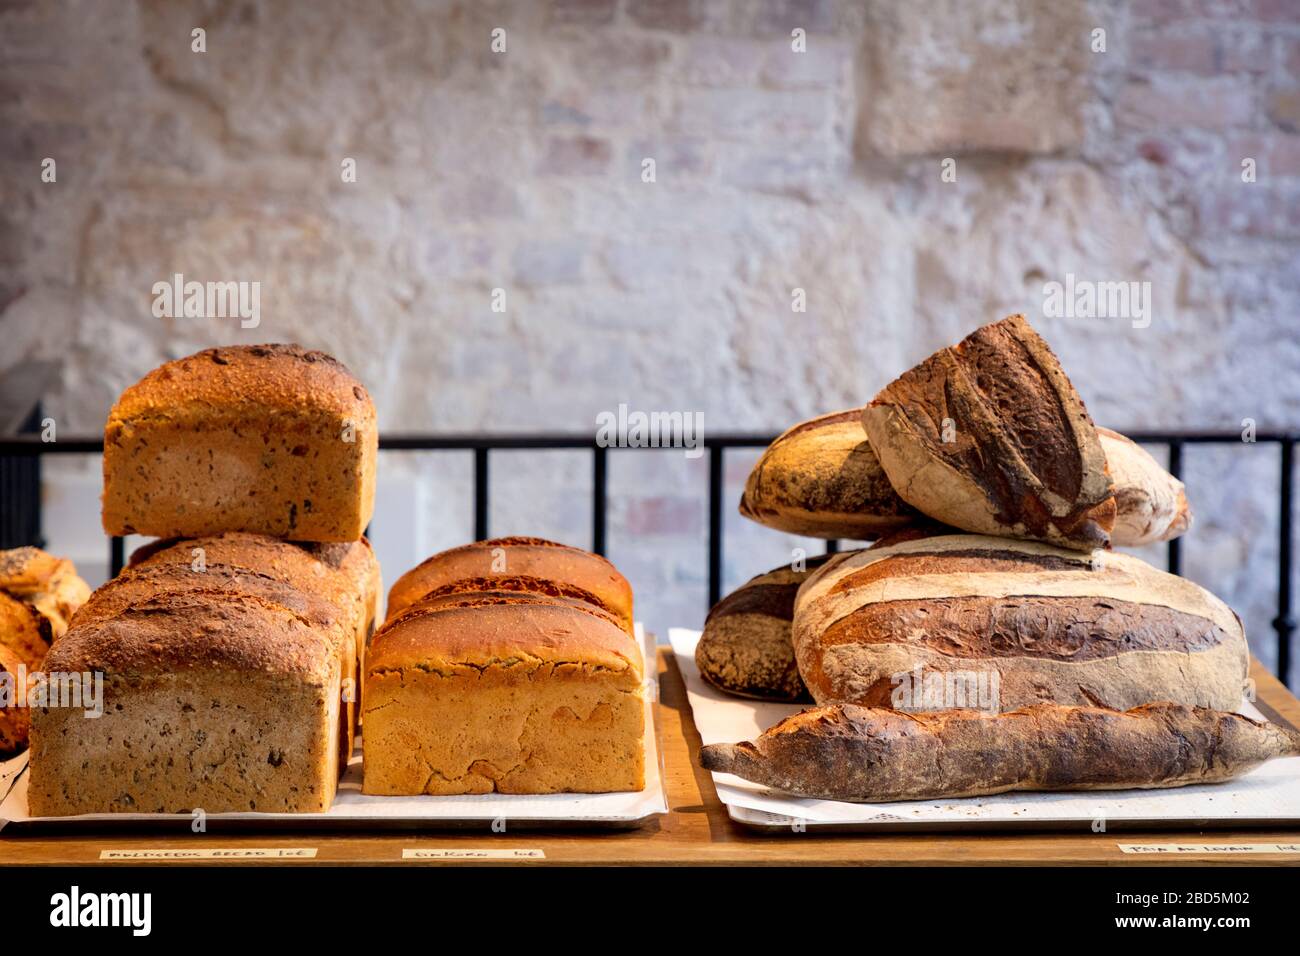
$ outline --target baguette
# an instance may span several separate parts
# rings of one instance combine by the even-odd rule
[[[1232,713],[1159,702],[1127,711],[1043,704],[992,717],[961,709],[918,716],[852,705],[835,705],[803,711],[768,729],[754,742],[704,746],[700,765],[711,771],[729,773],[785,792],[820,799],[868,803],[972,797],[1014,791],[1153,789],[1220,782],[1240,775],[1273,758],[1300,755],[1300,732]]]
[[[941,350],[885,387],[862,412],[863,426],[885,472],[900,497],[931,518],[971,532],[1037,539],[1085,550],[1108,546],[1115,520],[1116,505],[1101,443],[1088,412],[1048,346],[1019,314],[977,330],[956,346]]]
[[[919,516],[892,488],[861,424],[861,410],[854,409],[825,415],[797,424],[780,435],[764,452],[749,475],[739,506],[740,515],[777,530],[808,537],[873,539],[905,525]]]

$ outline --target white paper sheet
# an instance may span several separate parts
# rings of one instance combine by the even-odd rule
[[[601,825],[606,826],[628,825],[668,810],[663,784],[662,761],[654,724],[654,705],[658,698],[657,666],[652,636],[648,640],[639,622],[635,628],[646,661],[645,746],[645,790],[600,794],[547,794],[525,795],[494,794],[455,796],[372,796],[361,793],[362,768],[360,736],[332,806],[326,813],[210,813],[207,820],[270,823],[289,829],[306,826],[332,826],[354,820],[360,829],[367,824],[388,823],[438,825],[488,824],[497,819],[512,822]],[[91,822],[107,825],[148,821],[189,821],[190,815],[113,813],[53,818],[31,818],[27,808],[26,752],[0,765],[0,830],[8,824]]]
[[[860,804],[803,798],[781,794],[729,774],[713,773],[716,790],[733,818],[749,825],[775,827],[834,825],[866,829],[964,825],[1092,827],[1096,822],[1165,825],[1226,826],[1300,821],[1300,757],[1273,761],[1240,778],[1226,783],[1157,790],[1095,791],[1068,793],[1010,793],[984,797],[880,804]],[[671,627],[668,637],[685,684],[696,725],[704,744],[729,743],[753,739],[765,729],[807,706],[751,701],[726,695],[702,680],[693,656],[701,632]],[[1240,712],[1262,720],[1263,714],[1246,702]]]

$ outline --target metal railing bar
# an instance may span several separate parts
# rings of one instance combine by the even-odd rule
[[[474,539],[482,541],[488,538],[489,516],[489,449],[485,447],[474,448],[474,465],[473,469],[474,487]]]
[[[1174,478],[1181,480],[1183,472],[1183,444],[1181,440],[1169,441],[1168,470]],[[1170,573],[1181,576],[1182,568],[1182,543],[1181,538],[1174,538],[1167,543],[1167,568]]]
[[[1278,591],[1278,614],[1273,623],[1278,639],[1276,674],[1285,686],[1290,686],[1291,649],[1292,637],[1296,628],[1296,621],[1292,613],[1293,602],[1292,577],[1294,538],[1294,442],[1282,443],[1280,465]]]
[[[708,607],[712,607],[720,600],[723,568],[723,530],[722,493],[724,481],[723,463],[725,446],[716,446],[709,448],[708,508]]]
[[[595,447],[593,454],[592,527],[592,550],[597,554],[605,556],[607,552],[606,527],[607,519],[608,456],[606,447]]]

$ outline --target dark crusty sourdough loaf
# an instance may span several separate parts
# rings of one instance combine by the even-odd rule
[[[11,684],[11,693],[4,695],[6,703],[0,706],[0,757],[7,756],[23,748],[27,742],[28,715],[19,698],[18,683],[39,670],[53,642],[64,633],[73,614],[89,595],[89,588],[77,574],[71,561],[55,557],[33,546],[0,551],[0,673],[8,676],[0,679]]]
[[[817,702],[889,706],[907,674],[948,674],[964,680],[972,675],[996,680],[996,709],[1009,710],[1039,702],[1128,708],[1160,700],[1232,711],[1240,705],[1247,676],[1248,651],[1240,621],[1222,601],[1188,580],[1159,571],[1134,556],[1101,550],[1087,553],[1024,540],[961,534],[918,538],[832,558],[802,584],[796,603],[792,638],[802,678]]]
[[[1109,429],[1098,427],[1097,432],[1105,453],[1116,505],[1116,519],[1111,534],[1111,543],[1117,546],[1138,547],[1179,537],[1187,531],[1192,521],[1192,514],[1182,483],[1162,467],[1140,446],[1121,434]]]
[[[530,591],[565,595],[581,598],[613,615],[630,634],[633,627],[633,597],[630,585],[608,560],[591,552],[539,538],[516,536],[481,541],[440,552],[404,574],[393,585],[388,596],[387,617],[391,618],[425,596],[463,591],[488,590]]]
[[[884,470],[899,496],[929,517],[969,532],[1040,539],[1082,550],[1107,546],[1117,510],[1102,445],[1087,410],[1049,348],[1020,314],[976,330],[957,346],[940,350],[884,388],[862,412],[863,425]]]
[[[212,594],[163,593],[104,616],[81,614],[46,659],[47,671],[103,673],[103,715],[93,719],[72,706],[33,709],[28,799],[33,816],[54,816],[122,812],[308,812],[329,809],[340,770],[342,662],[350,660],[354,644],[337,629],[324,629],[279,603],[246,593]]]
[[[530,592],[445,594],[403,608],[375,634],[367,657],[364,699],[364,793],[386,795],[640,791],[644,786],[644,712],[641,651],[614,616],[576,597]]]
[[[777,530],[811,537],[873,539],[915,519],[917,513],[895,493],[862,427],[860,408],[828,414],[797,424],[778,437],[764,452],[747,478],[739,509],[742,515]]]
[[[806,701],[811,699],[799,675],[791,639],[791,625],[796,594],[803,581],[828,559],[825,555],[806,560],[801,571],[784,565],[757,576],[723,598],[710,610],[695,652],[695,661],[703,677],[716,688],[741,697],[787,701]]]
[[[105,430],[103,525],[107,534],[193,537],[227,531],[243,531],[307,541],[352,541],[361,537],[372,513],[378,436],[374,406],[362,385],[333,357],[293,345],[215,347],[161,366],[124,391],[110,413]]]
[[[1300,755],[1300,733],[1233,713],[1157,702],[1124,712],[1100,708],[1042,704],[992,717],[964,709],[919,715],[848,705],[833,705],[803,711],[768,729],[755,742],[705,746],[701,753],[701,766],[802,796],[854,802],[884,802],[980,796],[1011,791],[1097,790],[1166,788],[1225,781],[1274,758]]]

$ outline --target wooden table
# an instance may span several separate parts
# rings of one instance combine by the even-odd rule
[[[0,865],[98,865],[103,849],[127,850],[277,847],[316,848],[315,858],[303,862],[329,865],[445,862],[465,866],[464,861],[402,860],[403,849],[471,851],[484,850],[541,850],[546,857],[516,861],[527,866],[554,864],[736,865],[867,864],[898,866],[953,865],[1097,865],[1175,863],[1191,865],[1271,863],[1300,864],[1300,855],[1272,854],[1241,855],[1187,854],[1174,858],[1121,854],[1118,843],[1174,842],[1208,844],[1300,842],[1300,826],[1285,830],[1271,829],[1039,833],[895,834],[861,835],[801,833],[755,834],[732,823],[717,797],[709,774],[698,767],[694,758],[700,745],[680,675],[668,649],[660,648],[658,665],[662,684],[658,720],[670,812],[630,831],[417,832],[376,832],[342,835],[327,832],[259,833],[154,836],[135,834],[18,835],[0,831]],[[1251,669],[1258,688],[1257,706],[1272,720],[1300,726],[1300,702],[1255,661]]]

